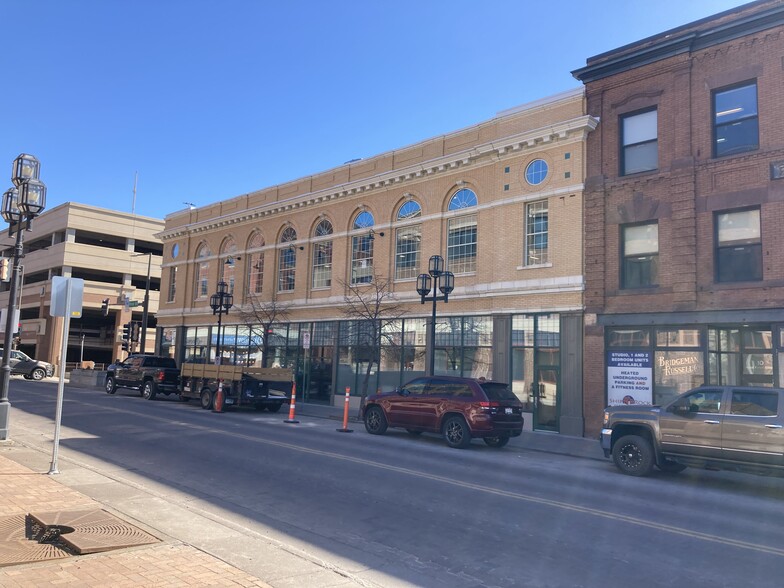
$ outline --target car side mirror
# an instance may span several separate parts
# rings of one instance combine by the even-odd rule
[[[402,396],[406,396],[410,395],[410,391],[404,388],[398,388],[397,391],[398,394]]]
[[[690,406],[680,403],[675,404],[671,405],[667,408],[667,412],[670,412],[677,415],[684,416],[688,415],[690,412]]]

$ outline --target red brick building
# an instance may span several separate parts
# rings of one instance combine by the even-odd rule
[[[573,75],[585,84],[587,112],[602,122],[588,137],[585,200],[585,338],[584,387],[586,435],[591,436],[600,430],[602,409],[606,403],[657,403],[701,383],[784,385],[784,1],[761,0],[660,34],[588,59]]]

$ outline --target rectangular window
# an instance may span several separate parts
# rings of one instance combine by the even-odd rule
[[[733,87],[715,91],[713,95],[714,156],[719,157],[759,149],[759,132],[757,102],[757,81]]]
[[[287,291],[293,291],[295,287],[296,257],[296,251],[293,247],[290,247],[279,250],[279,254],[278,291],[284,292]]]
[[[248,255],[248,269],[247,290],[249,295],[257,295],[261,294],[262,290],[264,266],[264,252],[259,252]]]
[[[760,220],[760,209],[751,209],[749,210],[717,213],[715,218],[717,245],[715,258],[716,268],[716,281],[721,282],[757,281],[762,279],[762,258]]]
[[[397,229],[396,236],[395,279],[408,279],[417,277],[420,265],[421,226],[415,226]]]
[[[549,228],[549,220],[548,203],[546,200],[528,204],[526,207],[526,232],[525,265],[533,265],[544,264],[548,262]]]
[[[374,240],[371,235],[352,236],[352,256],[351,279],[351,284],[371,283],[373,276],[373,246]]]
[[[197,266],[196,287],[196,298],[202,298],[208,296],[208,282],[209,262],[199,262]]]
[[[628,115],[621,118],[622,151],[621,156],[621,175],[626,175],[658,169],[658,146],[657,109],[652,109],[644,112]]]
[[[648,224],[626,226],[622,228],[622,265],[621,288],[635,288],[652,287],[658,285],[658,255],[659,251],[658,228],[658,223],[646,223]]]
[[[475,214],[450,219],[448,223],[447,256],[448,269],[456,274],[474,272],[476,271],[477,240],[477,218]]]
[[[326,288],[331,286],[332,261],[332,241],[319,242],[313,245],[313,265],[312,288],[316,289],[321,288]]]
[[[176,292],[176,285],[177,269],[179,269],[175,266],[169,268],[169,288],[168,293],[167,302],[172,302],[175,300]]]

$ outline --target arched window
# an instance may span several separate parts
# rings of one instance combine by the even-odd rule
[[[419,272],[420,260],[421,238],[422,231],[421,224],[408,224],[395,229],[396,246],[395,265],[395,279],[407,279],[416,278]],[[404,222],[421,217],[421,207],[416,200],[408,200],[402,204],[398,210],[397,221]]]
[[[448,222],[447,243],[447,268],[455,274],[476,272],[477,240],[477,215],[474,213],[450,218]],[[476,195],[471,189],[461,188],[451,197],[448,208],[450,212],[476,207],[478,203]]]
[[[264,251],[254,251],[265,246],[263,235],[257,231],[251,235],[248,241],[247,248],[248,252],[246,256],[246,272],[247,278],[246,285],[246,290],[249,295],[254,296],[260,295],[262,291],[264,266]]]
[[[289,226],[285,228],[281,234],[280,244],[284,246],[279,249],[278,290],[282,292],[286,292],[293,291],[295,287],[296,261],[296,248],[293,243],[297,241],[297,234],[295,229]]]
[[[323,219],[317,225],[314,231],[312,278],[312,288],[326,288],[331,286],[332,261],[333,242],[330,237],[333,233],[333,226],[329,220]]]
[[[372,228],[374,225],[374,217],[369,211],[362,211],[356,215],[352,227],[356,231],[364,231],[363,233],[352,236],[351,284],[371,283],[373,276],[373,247],[374,235]]]
[[[224,281],[228,286],[228,291],[233,294],[235,286],[235,271],[237,246],[233,238],[228,236],[221,245],[219,260],[220,281]]]
[[[209,261],[205,259],[211,255],[209,248],[206,244],[201,244],[197,250],[196,257],[195,288],[195,298],[205,298],[208,294]]]
[[[457,191],[451,198],[449,203],[448,210],[451,211],[477,206],[478,203],[476,195],[471,189],[463,188]]]

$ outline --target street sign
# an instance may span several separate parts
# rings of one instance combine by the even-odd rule
[[[132,300],[131,299],[128,303],[128,306],[131,308],[139,306],[141,304],[140,301]]]
[[[50,316],[78,318],[82,317],[82,311],[84,280],[79,278],[68,278],[60,276],[56,276],[52,278],[52,286]],[[66,299],[70,301],[69,308],[66,310]]]
[[[310,332],[306,331],[304,331],[302,335],[302,339],[303,349],[310,349],[311,338],[310,337]]]

